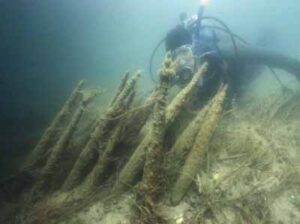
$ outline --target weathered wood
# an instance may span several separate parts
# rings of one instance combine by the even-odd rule
[[[125,121],[127,117],[128,116],[124,116],[118,125],[112,133],[110,138],[108,140],[105,148],[102,155],[99,158],[95,166],[91,172],[90,172],[85,181],[85,184],[84,189],[88,191],[90,191],[99,186],[104,181],[107,170],[113,159],[112,157],[116,146],[122,139],[122,135]],[[135,96],[135,92],[132,92],[132,93],[129,97],[126,110],[127,111],[130,107],[131,106]]]
[[[45,160],[46,159],[42,159],[48,151],[51,146],[53,146],[57,140],[60,133],[58,131],[61,126],[64,122],[66,120],[69,118],[72,111],[75,107],[74,106],[81,100],[82,96],[81,90],[82,90],[84,83],[84,81],[80,81],[60,111],[45,132],[41,138],[36,146],[31,153],[25,166],[25,169],[31,169],[36,168],[41,166]]]
[[[193,77],[189,84],[179,92],[176,96],[168,106],[166,110],[166,123],[168,124],[172,124],[184,107],[191,96],[193,91],[198,83],[202,76],[204,76],[208,69],[208,62],[204,62],[204,63],[198,71]]]
[[[90,139],[87,144],[82,151],[74,165],[71,171],[64,184],[63,189],[65,190],[69,190],[76,186],[80,184],[90,171],[91,171],[99,157],[103,152],[106,146],[108,139],[110,139],[111,134],[114,129],[119,123],[120,119],[118,118],[125,110],[128,97],[132,92],[140,75],[139,71],[131,80],[130,82],[126,84],[122,91],[118,96],[116,100],[107,111],[104,117],[101,116],[98,121],[99,125],[95,129],[91,135]]]
[[[53,182],[53,176],[55,176],[58,172],[59,174],[59,169],[62,169],[61,165],[64,158],[64,154],[66,151],[68,145],[76,129],[84,111],[87,106],[92,100],[96,95],[96,93],[92,93],[85,99],[81,102],[75,113],[72,118],[71,122],[69,124],[63,132],[61,136],[51,151],[51,153],[46,163],[45,167],[43,167],[42,171],[37,184],[39,185],[38,188],[42,191],[46,191],[50,190],[51,186],[51,182]]]
[[[155,105],[150,132],[150,139],[146,148],[146,158],[144,167],[143,172],[143,176],[142,181],[139,187],[137,198],[137,202],[140,207],[146,211],[140,212],[140,216],[139,218],[141,223],[162,223],[162,219],[160,215],[156,212],[156,204],[162,192],[164,179],[163,176],[163,163],[165,151],[163,148],[163,145],[166,128],[166,119],[165,115],[166,101],[167,94],[170,87],[170,80],[173,75],[173,71],[168,67],[171,62],[166,61],[165,68],[161,71],[160,78],[160,85],[158,91],[158,99]]]
[[[129,78],[130,73],[128,72],[127,71],[122,79],[120,84],[117,90],[117,92],[114,97],[112,101],[112,104],[115,103],[115,102],[120,95],[124,89],[126,85]]]
[[[200,131],[197,135],[195,142],[182,168],[180,175],[175,184],[172,190],[171,196],[171,200],[172,204],[177,205],[182,199],[195,177],[200,168],[201,162],[201,157],[208,147],[209,143],[218,124],[223,108],[224,101],[227,93],[227,86],[224,86],[215,97],[208,113],[201,127]]]
[[[133,185],[138,175],[142,171],[145,161],[146,149],[149,144],[150,139],[151,139],[147,133],[142,141],[136,149],[131,157],[124,167],[121,171],[119,178],[117,182],[114,187],[115,192],[121,192],[125,190],[129,187]],[[182,90],[180,92],[170,105],[167,106],[166,111],[167,111],[166,118],[166,126],[169,127],[170,125],[176,118],[179,114],[180,110],[182,110],[185,103],[192,93],[193,89],[196,87],[196,83],[200,78],[206,71],[208,65],[205,63],[193,78],[191,82]]]
[[[205,107],[201,109],[193,120],[185,129],[176,141],[175,143],[168,154],[166,159],[165,164],[168,174],[168,183],[170,188],[174,183],[175,182],[178,175],[178,171],[182,166],[188,154],[193,146],[195,142],[196,137],[200,130],[204,121],[204,120],[208,113],[211,106],[211,102],[209,102]]]

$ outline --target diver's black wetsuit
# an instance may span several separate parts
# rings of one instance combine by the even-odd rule
[[[189,30],[184,27],[184,25],[180,24],[181,25],[177,25],[176,27],[169,31],[166,37],[166,51],[173,51],[181,46],[186,45],[191,45],[192,43],[192,36]]]

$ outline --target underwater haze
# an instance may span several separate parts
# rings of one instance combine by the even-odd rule
[[[199,1],[195,0],[43,0],[0,0],[0,131],[0,147],[1,151],[0,164],[0,179],[8,176],[16,170],[24,156],[34,146],[46,127],[62,105],[76,83],[80,80],[84,79],[90,84],[102,86],[108,90],[114,89],[123,73],[128,70],[133,71],[137,69],[142,69],[142,84],[145,91],[151,87],[148,70],[151,53],[159,41],[166,35],[167,31],[176,25],[179,21],[178,17],[181,12],[186,12],[191,15],[197,12]],[[300,50],[299,39],[300,2],[296,0],[210,0],[205,13],[222,19],[233,31],[246,39],[253,44],[258,44],[300,59]],[[269,84],[278,87],[276,82],[263,80],[258,86],[264,90]],[[159,62],[163,57],[164,51],[162,47],[156,59],[155,70],[159,68]]]

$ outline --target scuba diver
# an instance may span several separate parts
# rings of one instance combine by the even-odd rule
[[[186,85],[203,62],[203,60],[209,61],[209,71],[210,77],[203,77],[198,84],[198,92],[199,96],[205,95],[205,96],[209,97],[210,93],[216,89],[220,81],[224,81],[226,64],[222,57],[218,48],[218,38],[214,30],[209,30],[202,26],[202,20],[206,4],[206,0],[201,0],[199,9],[197,14],[189,19],[186,13],[180,13],[180,24],[168,32],[165,41],[165,45],[166,51],[170,52],[172,58],[175,62],[175,67],[176,75],[173,82],[176,85],[182,86]]]
[[[153,83],[157,82],[153,74],[152,68],[155,55],[160,46],[165,43],[166,51],[170,52],[172,58],[174,62],[174,67],[176,74],[172,84],[184,87],[200,67],[204,60],[209,61],[209,66],[207,74],[199,81],[197,90],[199,98],[209,99],[217,89],[221,82],[230,84],[230,93],[235,97],[240,96],[243,92],[244,87],[254,78],[244,75],[248,65],[262,65],[268,68],[280,86],[284,94],[292,92],[283,83],[273,68],[280,68],[294,74],[300,81],[300,62],[290,57],[261,48],[255,47],[238,35],[232,32],[230,28],[221,20],[212,16],[203,16],[208,0],[200,0],[200,6],[197,15],[193,16],[189,18],[185,12],[180,15],[180,24],[170,30],[154,49],[151,56],[149,66],[149,73]],[[203,23],[207,21],[214,23],[212,24]],[[224,34],[224,36],[219,36],[219,34]]]

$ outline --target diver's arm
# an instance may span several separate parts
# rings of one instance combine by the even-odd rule
[[[200,5],[197,15],[197,18],[195,22],[195,24],[192,30],[193,41],[192,45],[193,47],[193,51],[196,56],[200,56],[202,53],[201,42],[200,37],[202,21],[203,16],[205,7],[205,5],[201,4]],[[202,1],[200,2],[202,3]]]
[[[200,28],[202,21],[202,20],[204,13],[205,8],[205,4],[203,4],[201,3],[198,11],[197,18],[197,26],[199,26]]]
[[[206,2],[207,1],[203,0],[200,2],[200,6],[198,10],[198,13],[190,17],[186,23],[186,25],[187,29],[192,30],[196,28],[197,28],[201,29],[200,28],[202,24],[202,20],[204,15],[204,11],[206,6]]]
[[[199,9],[198,11],[196,24],[195,31],[195,36],[198,42],[200,39],[200,32],[202,21],[203,16],[204,12],[204,5],[201,4]]]

